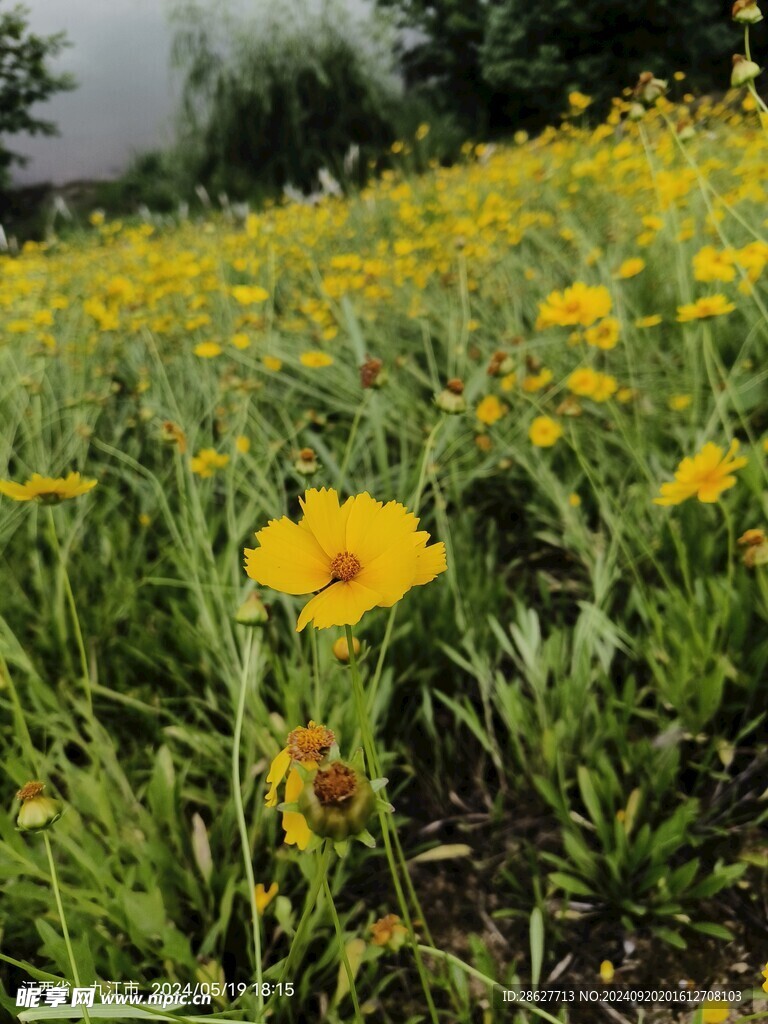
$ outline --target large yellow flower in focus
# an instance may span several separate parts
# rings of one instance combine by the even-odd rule
[[[37,473],[33,474],[25,484],[20,484],[10,481],[0,480],[0,493],[17,501],[39,500],[42,504],[56,504],[63,500],[80,496],[92,490],[97,484],[96,480],[81,479],[79,472],[72,472],[65,478],[57,478],[45,477]]]
[[[335,489],[309,489],[300,501],[304,515],[297,525],[286,517],[272,521],[255,535],[260,547],[245,550],[245,566],[248,576],[263,585],[287,594],[302,595],[320,591],[303,607],[296,629],[301,632],[310,621],[317,628],[356,624],[365,612],[375,607],[389,607],[402,598],[411,587],[428,583],[447,568],[444,543],[427,546],[430,534],[417,530],[419,520],[402,505],[393,501],[383,504],[366,493],[351,497],[341,506]]]
[[[747,462],[746,457],[735,457],[740,443],[733,439],[726,454],[720,446],[711,442],[707,443],[695,456],[683,458],[675,474],[675,480],[661,485],[660,496],[654,499],[654,503],[665,506],[676,505],[694,496],[703,503],[715,503],[723,491],[733,486],[737,482],[733,472],[745,466]]]

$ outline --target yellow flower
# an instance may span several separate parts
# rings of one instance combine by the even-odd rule
[[[568,497],[568,503],[571,507],[576,508],[581,506],[582,501],[580,497],[577,492],[571,492]]]
[[[303,780],[298,770],[291,765],[298,763],[307,771],[315,770],[328,754],[335,741],[333,731],[310,720],[307,727],[297,727],[287,736],[287,744],[272,761],[267,778],[269,789],[265,797],[266,807],[276,807],[279,801],[278,788],[288,772],[284,797],[286,803],[296,803],[303,789]],[[311,837],[311,832],[302,814],[297,811],[284,811],[282,821],[286,845],[297,845],[300,850],[306,849]]]
[[[612,304],[610,293],[605,286],[589,286],[581,282],[577,282],[563,292],[553,291],[539,306],[539,316],[536,323],[536,330],[542,330],[552,326],[581,326],[587,327],[609,314]]]
[[[601,980],[606,984],[611,984],[614,978],[615,971],[612,962],[608,960],[605,960],[600,963],[599,973]]]
[[[676,394],[669,397],[668,404],[669,408],[673,411],[683,411],[691,405],[693,396],[685,394]]]
[[[711,296],[701,298],[694,303],[682,305],[677,308],[677,321],[683,323],[689,322],[698,319],[705,319],[727,314],[736,308],[733,303],[729,303],[726,297],[720,293]]]
[[[262,883],[256,883],[254,890],[254,896],[258,914],[263,915],[266,908],[278,893],[279,887],[277,882],[273,882],[267,891]]]
[[[573,371],[568,378],[567,385],[570,391],[574,394],[585,397],[591,396],[597,385],[599,375],[598,372],[589,367],[580,367]]]
[[[635,277],[643,271],[646,265],[645,261],[640,257],[635,257],[624,260],[618,269],[615,276],[619,279],[629,279]]]
[[[209,341],[197,344],[193,350],[195,355],[201,358],[214,358],[222,353],[222,347],[218,342]]]
[[[251,339],[247,333],[243,332],[238,332],[232,335],[232,343],[237,349],[243,350],[249,347],[251,343]]]
[[[529,393],[534,393],[546,387],[553,380],[553,374],[551,370],[547,368],[543,368],[540,372],[529,375],[523,379],[522,384],[523,390]]]
[[[215,449],[211,448],[199,450],[198,455],[191,459],[190,466],[192,472],[204,478],[209,478],[213,475],[215,470],[225,467],[229,461],[229,455],[217,453]]]
[[[645,329],[657,326],[663,321],[661,315],[656,314],[637,318],[634,323],[634,326],[639,329]]]
[[[618,320],[613,317],[607,317],[594,326],[587,329],[584,333],[584,337],[588,345],[605,350],[612,349],[618,343],[620,326]]]
[[[238,435],[235,440],[235,448],[238,453],[242,454],[246,454],[250,451],[251,445],[250,439],[246,436],[242,435]]]
[[[332,357],[327,353],[320,350],[312,350],[300,354],[300,363],[306,367],[315,368],[326,367],[332,365],[334,361]]]
[[[568,94],[568,99],[569,105],[573,111],[584,111],[592,102],[592,98],[578,91],[573,91]]]
[[[598,373],[596,384],[591,396],[595,402],[602,402],[606,401],[616,393],[618,386],[616,379],[612,376],[607,374]]]
[[[402,924],[398,915],[389,914],[373,923],[370,927],[372,944],[381,947],[386,947],[393,951],[399,949],[405,941],[407,934],[407,928]]]
[[[56,504],[64,500],[77,497],[86,493],[93,489],[97,484],[96,480],[81,479],[79,472],[72,472],[65,478],[45,477],[34,472],[24,485],[10,481],[0,480],[0,493],[16,501],[23,501],[38,500],[43,504]]]
[[[736,255],[732,249],[718,250],[711,246],[704,246],[693,258],[694,279],[698,281],[705,282],[729,282],[734,280],[736,273],[734,264]]]
[[[675,481],[660,485],[660,496],[654,499],[654,503],[666,506],[678,504],[695,495],[703,503],[712,503],[718,500],[722,492],[736,484],[736,478],[731,474],[746,465],[747,459],[743,457],[735,457],[740,442],[733,439],[726,454],[719,445],[709,442],[693,457],[687,457],[682,460],[675,474]]]
[[[722,1002],[709,1001],[702,1003],[702,1017],[701,1015],[702,1024],[721,1024],[727,1020],[730,1013],[730,1009],[727,1004]]]
[[[503,403],[494,395],[488,395],[481,400],[476,409],[476,416],[483,424],[492,425],[504,416],[507,411],[507,406]]]
[[[250,286],[241,285],[232,287],[231,294],[239,304],[246,305],[263,302],[269,298],[269,292],[262,287],[258,286]]]
[[[304,595],[319,591],[304,607],[298,619],[297,631],[302,631],[311,620],[317,629],[357,623],[365,612],[375,607],[391,607],[414,586],[426,584],[446,569],[445,545],[441,542],[427,547],[429,533],[416,531],[419,520],[402,505],[394,501],[383,504],[366,493],[351,497],[341,507],[335,489],[308,489],[300,501],[304,515],[298,525],[285,517],[271,522],[255,535],[260,547],[244,551],[247,575],[262,585],[289,594]]]
[[[563,434],[562,426],[550,417],[546,416],[539,416],[533,420],[529,429],[529,438],[534,445],[540,447],[552,447]]]
[[[283,365],[281,360],[279,358],[269,355],[265,355],[262,359],[262,364],[269,370],[275,372],[279,371]]]

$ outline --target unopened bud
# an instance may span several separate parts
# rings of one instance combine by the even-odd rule
[[[350,661],[349,647],[346,637],[342,636],[337,639],[334,643],[332,649],[334,656],[341,662],[346,663]],[[359,655],[361,647],[359,640],[353,636],[353,651],[356,659]]]
[[[307,447],[300,451],[298,457],[294,463],[294,468],[301,476],[310,477],[316,473],[319,467],[314,449]]]
[[[662,96],[666,93],[668,84],[666,80],[662,80],[655,77],[651,71],[642,72],[633,91],[633,98],[648,106],[652,105]]]
[[[741,24],[755,24],[763,20],[763,15],[757,5],[756,0],[735,0],[732,9],[732,16],[733,20]]]
[[[630,105],[627,115],[628,119],[632,121],[638,121],[642,120],[646,113],[645,108],[640,102],[635,102]]]
[[[267,608],[263,603],[259,594],[255,591],[250,593],[246,599],[240,606],[235,615],[235,621],[239,624],[251,627],[259,627],[265,625],[269,618],[269,612]]]
[[[364,389],[375,388],[381,388],[386,382],[387,378],[387,374],[382,360],[374,357],[368,356],[365,361],[360,367],[360,374],[361,384]]]
[[[509,354],[501,349],[493,354],[487,368],[487,374],[490,376],[504,376],[514,371],[515,365],[513,360]]]
[[[60,818],[62,811],[61,805],[57,800],[43,795],[44,783],[34,781],[26,784],[16,793],[17,797],[22,803],[17,817],[16,828],[20,831],[36,833],[46,830]]]
[[[453,378],[447,382],[446,387],[434,398],[438,408],[449,414],[458,414],[466,411],[466,401],[463,395],[464,389],[463,381],[457,378]]]
[[[746,59],[743,55],[735,54],[732,59],[732,63],[731,88],[739,88],[753,81],[758,77],[762,70],[756,62]]]

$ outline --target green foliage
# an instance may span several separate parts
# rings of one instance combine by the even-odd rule
[[[48,62],[51,58],[56,57],[67,44],[64,33],[47,36],[39,36],[29,31],[27,10],[21,4],[5,10],[0,10],[0,136],[26,132],[30,134],[56,134],[55,124],[33,114],[31,108],[57,92],[74,88],[75,83],[71,75],[52,72]],[[23,158],[7,149],[4,143],[0,143],[0,187],[7,185],[10,165],[14,162],[23,162]]]
[[[728,86],[730,54],[741,45],[739,33],[729,21],[729,5],[693,0],[683,8],[672,0],[552,0],[546,3],[531,3],[526,0],[496,0],[492,3],[461,0],[378,0],[379,7],[394,10],[398,25],[418,31],[418,40],[403,50],[402,60],[409,84],[431,84],[434,93],[475,133],[512,126],[538,126],[558,119],[567,106],[567,92],[576,88],[594,97],[601,108],[626,87],[634,85],[639,73],[648,68],[664,78],[681,69],[687,76],[686,87],[721,92]]]
[[[297,1],[265,9],[240,26],[230,21],[214,22],[194,4],[183,7],[184,22],[175,39],[175,58],[186,74],[182,131],[190,175],[215,193],[222,189],[235,196],[251,196],[255,187],[270,192],[290,185],[308,191],[318,187],[318,173],[325,167],[337,179],[364,182],[369,164],[394,138],[399,92],[383,48],[331,2],[325,4],[320,12],[312,12]],[[345,165],[345,158],[353,146],[359,148],[356,157]]]

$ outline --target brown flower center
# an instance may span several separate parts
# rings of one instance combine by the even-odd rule
[[[326,769],[317,771],[314,778],[313,785],[314,792],[319,802],[324,805],[343,803],[348,800],[355,794],[357,787],[355,772],[344,764],[335,762]]]
[[[44,788],[44,784],[37,781],[33,781],[27,783],[18,791],[16,795],[19,800],[24,801],[32,799],[42,795]]]
[[[360,571],[362,567],[357,557],[347,551],[337,554],[331,563],[330,569],[333,578],[346,582],[354,578]]]
[[[316,725],[314,721],[310,721],[307,728],[301,727],[296,728],[287,737],[287,748],[292,760],[319,764],[328,752],[335,741],[335,736],[331,730],[322,725]]]

